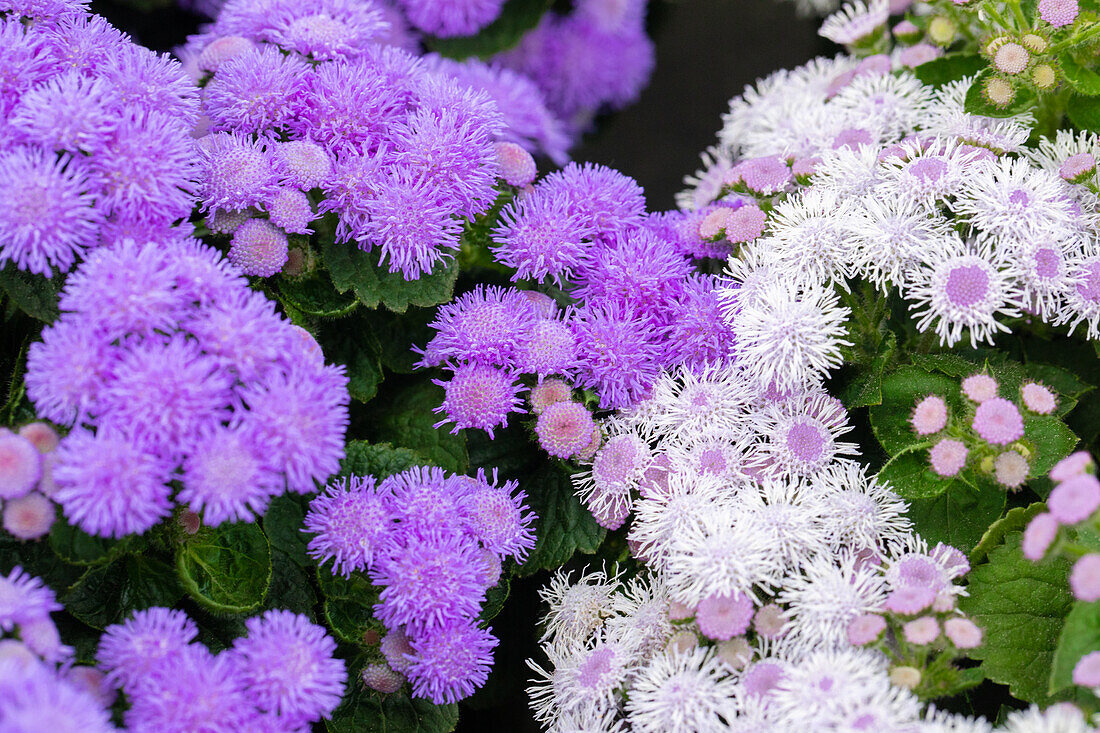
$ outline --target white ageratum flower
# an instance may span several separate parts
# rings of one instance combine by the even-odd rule
[[[654,568],[664,569],[676,539],[697,528],[704,517],[724,498],[728,498],[730,492],[719,479],[713,476],[684,472],[675,472],[668,475],[667,489],[663,492],[645,496],[634,503],[634,518],[627,538],[638,546],[634,554],[643,556]]]
[[[928,251],[951,245],[951,225],[938,209],[924,199],[888,195],[887,186],[880,186],[855,202],[849,222],[855,253],[855,271],[872,283],[881,291],[887,292],[891,285],[902,286],[907,284],[910,271],[920,263]]]
[[[936,709],[934,705],[929,705],[922,719],[921,726],[918,730],[922,733],[993,733],[993,726],[985,719],[966,716]]]
[[[746,487],[738,496],[744,503],[745,509],[755,514],[762,529],[768,533],[770,545],[788,572],[796,569],[820,552],[829,551],[830,530],[825,523],[825,505],[816,489],[806,481],[766,479]]]
[[[815,186],[794,195],[777,205],[770,216],[767,237],[757,241],[756,246],[771,267],[788,286],[809,286],[835,283],[847,288],[845,281],[851,274],[852,250],[849,221],[852,211],[852,201],[829,191]]]
[[[762,439],[758,449],[764,459],[765,471],[775,478],[813,477],[840,456],[858,456],[857,444],[837,440],[840,436],[851,431],[846,410],[839,401],[821,390],[811,390],[803,395],[772,405],[760,413],[757,430]]]
[[[1095,245],[1083,236],[1071,236],[1066,238],[1038,235],[1021,240],[1006,237],[1000,239],[1000,247],[1010,253],[1007,259],[1008,273],[1017,281],[1022,292],[1021,306],[1025,311],[1039,315],[1044,320],[1054,320],[1062,310],[1067,299],[1071,296],[1073,264],[1081,260],[1084,252]]]
[[[850,45],[869,37],[884,26],[889,16],[889,5],[887,0],[871,0],[865,3],[861,0],[854,0],[854,2],[847,3],[838,11],[826,18],[819,30],[819,35],[841,45]]]
[[[924,133],[946,138],[989,149],[997,153],[1022,151],[1025,147],[1034,124],[1034,118],[1029,111],[1005,118],[990,118],[970,114],[965,111],[965,98],[974,78],[968,77],[946,84],[936,91],[934,100],[928,105],[920,127]]]
[[[980,158],[990,153],[981,150],[965,147],[956,141],[944,140],[907,140],[882,152],[882,186],[877,192],[882,199],[899,198],[940,206],[941,201],[959,194],[977,166]]]
[[[539,591],[540,598],[549,608],[543,620],[545,627],[543,641],[550,640],[563,647],[571,647],[584,644],[602,627],[606,618],[612,614],[611,600],[619,585],[618,579],[601,570],[584,573],[573,583],[571,573],[565,573],[559,570],[551,579],[549,584]]]
[[[670,601],[667,588],[659,576],[638,576],[625,584],[622,591],[613,597],[613,605],[617,615],[610,617],[607,622],[607,638],[614,640],[630,639],[636,647],[639,658],[643,660],[664,649],[674,629],[669,617]]]
[[[1006,733],[1092,733],[1096,729],[1091,727],[1080,709],[1069,703],[1059,703],[1042,710],[1033,705],[1025,711],[1015,711],[1009,714],[1003,727],[996,730]]]
[[[883,143],[898,140],[912,133],[920,124],[934,98],[934,88],[922,84],[910,71],[902,71],[895,74],[860,74],[837,92],[829,102],[830,107],[847,115],[852,125],[871,133],[874,138]]]
[[[917,329],[923,332],[933,327],[942,345],[952,346],[962,339],[964,329],[969,331],[970,343],[974,348],[981,340],[992,344],[996,332],[1010,332],[1009,328],[998,320],[997,316],[1020,317],[1018,306],[1023,298],[1018,282],[1011,277],[1003,262],[994,261],[990,241],[972,240],[968,244],[956,239],[952,246],[927,252],[925,263],[913,270],[908,286],[901,290],[917,320]]]
[[[1076,226],[1077,220],[1071,195],[1071,185],[1054,174],[1034,166],[1029,159],[1003,156],[995,160],[983,160],[975,169],[950,206],[960,219],[981,232],[997,237],[1009,237],[1023,240],[1041,236],[1058,239],[1067,237]]]
[[[715,200],[723,187],[726,176],[734,165],[732,154],[725,149],[717,146],[711,146],[700,155],[703,167],[694,174],[686,176],[683,181],[688,188],[676,194],[676,205],[683,211],[698,211]]]
[[[745,430],[747,407],[754,396],[753,386],[746,374],[739,367],[721,365],[699,368],[682,367],[662,374],[653,386],[650,399],[657,409],[653,411],[649,429],[653,435],[665,438],[692,438],[705,430],[722,435],[734,435]]]
[[[840,305],[838,294],[820,284],[797,289],[778,281],[766,286],[752,302],[742,302],[729,319],[735,339],[734,352],[743,364],[753,364],[753,373],[760,388],[795,389],[819,382],[833,369],[841,364],[840,348],[851,343],[843,338],[846,332],[844,325],[850,313],[849,309]]]
[[[736,683],[725,671],[718,659],[707,649],[698,647],[686,652],[670,651],[656,656],[636,673],[626,707],[626,716],[634,733],[720,733],[728,730],[727,722],[736,715],[735,697]]]
[[[1055,322],[1057,326],[1069,322],[1071,335],[1080,324],[1085,324],[1087,339],[1100,339],[1100,255],[1094,241],[1089,247],[1089,252],[1084,256],[1071,261],[1069,269],[1069,286],[1063,307],[1057,315]]]
[[[802,653],[818,649],[834,649],[848,646],[846,632],[848,624],[858,616],[880,608],[886,597],[886,583],[878,569],[849,549],[843,549],[837,553],[821,553],[803,566],[802,572],[785,578],[778,596],[779,602],[787,606],[790,620],[787,642]]]
[[[823,504],[824,525],[830,534],[830,542],[834,553],[844,547],[870,550],[882,555],[890,548],[902,545],[911,534],[912,526],[907,516],[908,505],[893,492],[888,484],[867,476],[866,470],[856,461],[842,461],[832,465],[813,478],[813,484]]]

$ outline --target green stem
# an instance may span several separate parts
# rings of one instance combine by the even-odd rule
[[[1008,4],[1011,9],[1016,20],[1019,24],[1019,30],[1022,32],[1029,30],[1031,25],[1022,11],[1019,0],[1011,0]]]
[[[1055,54],[1067,49],[1080,45],[1099,36],[1100,36],[1100,20],[1084,28],[1069,38],[1050,46],[1046,53]]]
[[[993,3],[989,3],[980,9],[988,14],[1003,30],[1012,30],[1013,26],[1005,20],[1005,19],[996,9]]]

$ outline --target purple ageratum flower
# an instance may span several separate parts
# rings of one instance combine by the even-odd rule
[[[34,443],[27,438],[8,431],[0,432],[0,499],[12,500],[25,496],[33,490],[41,478],[43,467],[42,458]]]
[[[567,399],[549,405],[543,409],[536,423],[535,430],[540,446],[552,456],[567,459],[572,457],[591,444],[596,426],[588,409],[581,404]]]
[[[389,131],[402,121],[407,109],[408,93],[398,87],[394,87],[371,58],[363,57],[345,62],[324,64],[316,68],[304,106],[304,112],[292,131],[297,136],[312,139],[334,152],[372,151],[389,139]]]
[[[129,43],[123,45],[104,59],[97,72],[112,84],[125,111],[155,112],[177,121],[178,126],[189,133],[200,112],[199,90],[187,75],[180,63],[167,54],[158,54],[137,44]]]
[[[340,702],[347,675],[344,661],[333,657],[337,645],[322,627],[311,623],[306,616],[283,610],[269,610],[260,616],[246,620],[247,636],[236,639],[231,653],[235,658],[241,679],[250,697],[259,709],[299,722],[314,722],[321,718],[329,718]]]
[[[456,79],[462,84],[484,92],[493,100],[503,119],[504,128],[498,135],[498,140],[517,144],[531,153],[543,153],[559,166],[569,161],[567,153],[572,141],[563,124],[546,106],[540,91],[533,81],[521,74],[495,64],[487,64],[474,58],[457,61],[430,53],[424,59],[430,69],[442,72]]]
[[[415,547],[417,539],[408,537],[409,532],[429,531],[433,528],[457,529],[462,512],[461,501],[468,492],[468,485],[472,480],[465,477],[447,475],[437,467],[414,466],[407,470],[386,478],[380,483],[379,488],[391,517],[397,521],[410,546]]]
[[[16,733],[47,730],[60,731],[81,731],[85,733],[108,733],[117,729],[111,725],[109,712],[95,696],[64,677],[51,665],[44,664],[34,658],[9,657],[0,659],[0,717],[5,731]]]
[[[280,272],[288,260],[288,238],[286,232],[266,220],[260,219],[248,219],[237,228],[232,239],[227,259],[239,268],[244,274],[259,277],[270,277]]]
[[[500,557],[510,556],[521,562],[536,544],[532,526],[537,518],[525,503],[527,497],[524,491],[517,491],[517,482],[509,481],[498,487],[495,471],[491,483],[487,478],[483,469],[479,469],[476,479],[468,479],[468,491],[462,499],[462,513],[468,528],[484,548]]]
[[[308,553],[321,565],[333,559],[333,573],[348,577],[354,572],[371,568],[379,551],[392,540],[395,528],[390,510],[383,497],[375,487],[374,477],[353,477],[349,479],[341,478],[332,484],[312,502],[304,520],[304,531],[315,535],[308,543]]]
[[[272,160],[281,183],[296,187],[302,190],[309,190],[320,186],[329,179],[333,170],[333,163],[327,151],[321,146],[309,140],[297,140],[273,144]]]
[[[404,549],[379,558],[371,572],[371,582],[382,587],[374,615],[389,627],[406,626],[411,635],[443,627],[449,623],[476,617],[484,600],[486,588],[482,581],[483,563],[481,552],[476,542],[463,534],[440,528],[431,528],[417,533],[416,541]]]
[[[401,271],[406,280],[416,280],[423,274],[429,274],[437,263],[452,258],[459,247],[461,222],[456,216],[459,210],[448,200],[449,194],[439,188],[424,174],[402,166],[394,166],[375,185],[375,197],[363,203],[363,215],[352,237],[367,251],[378,245],[380,252],[380,264],[388,263],[390,272]]]
[[[503,64],[530,77],[544,93],[548,106],[558,115],[580,129],[585,127],[598,110],[604,107],[618,109],[633,102],[648,80],[654,65],[654,48],[641,22],[626,24],[610,32],[591,18],[581,14],[564,17],[548,13],[537,28],[526,35],[517,47],[498,57]]]
[[[410,23],[425,33],[441,37],[464,36],[472,35],[493,21],[500,13],[505,0],[454,0],[442,3],[431,0],[398,0],[403,8]]]
[[[665,362],[670,365],[680,365],[699,367],[704,365],[732,362],[733,330],[722,314],[722,308],[716,289],[716,277],[705,275],[691,275],[681,283],[678,296],[665,302],[668,324],[664,330]]]
[[[37,274],[49,275],[54,267],[64,272],[70,268],[78,256],[97,243],[98,230],[103,221],[102,211],[95,206],[94,185],[84,163],[67,155],[58,156],[35,147],[18,146],[0,153],[0,267],[10,259],[18,268]]]
[[[55,21],[74,18],[86,14],[89,0],[0,0],[0,13],[7,13],[12,17],[17,18],[21,17],[36,21]]]
[[[198,631],[193,621],[182,611],[159,607],[152,607],[147,609],[134,612],[124,623],[108,625],[100,640],[96,657],[99,667],[108,674],[108,679],[113,685],[125,687],[129,692],[140,687],[150,673],[163,666],[178,655],[197,637]]]
[[[10,122],[20,141],[53,150],[80,151],[89,152],[104,144],[114,129],[119,110],[119,96],[106,79],[86,76],[76,71],[70,71],[47,80],[23,94],[11,115]]]
[[[338,470],[344,454],[344,438],[348,422],[348,407],[347,378],[342,367],[328,366],[320,369],[306,362],[268,378],[262,385],[251,385],[239,390],[239,395],[250,410],[242,420],[254,423],[258,436],[269,449],[268,459],[287,474],[287,489],[297,493],[311,493],[317,489],[315,482],[323,481]]]
[[[246,136],[234,133],[214,133],[203,139],[202,151],[203,167],[202,182],[198,194],[203,210],[218,209],[240,210],[259,205],[276,191],[277,180],[268,144],[251,140]]]
[[[183,462],[182,489],[176,497],[178,502],[187,504],[190,510],[202,516],[205,525],[214,526],[229,521],[253,521],[265,511],[271,499],[283,492],[284,482],[282,474],[268,462],[266,447],[252,432],[242,428],[229,428],[219,425],[198,430],[194,436],[189,436],[190,449]]]
[[[538,279],[549,277],[560,286],[563,279],[570,279],[574,272],[586,266],[589,260],[596,231],[589,219],[564,196],[553,194],[549,189],[537,187],[532,193],[519,196],[502,209],[498,225],[492,232],[494,242],[493,255],[501,263],[516,270],[512,281],[529,278]]]
[[[246,287],[236,287],[207,307],[197,311],[187,323],[187,329],[207,354],[216,358],[223,367],[232,371],[240,382],[249,383],[260,381],[282,369],[291,367],[296,361],[289,341],[293,337],[286,322],[275,312],[275,304],[261,294]]]
[[[16,627],[45,618],[52,612],[61,610],[62,606],[57,602],[53,591],[38,578],[29,575],[20,566],[15,566],[6,577],[0,575],[0,630],[10,632]]]
[[[438,428],[449,422],[455,422],[452,434],[463,428],[476,428],[485,430],[492,439],[495,427],[506,426],[508,415],[513,412],[524,413],[519,396],[524,387],[515,383],[513,373],[487,365],[467,364],[457,368],[451,380],[445,383],[438,380],[432,381],[445,388],[445,396],[443,404],[432,412],[445,412],[446,418],[432,426]]]
[[[0,119],[6,128],[10,112],[22,94],[38,83],[46,80],[60,70],[59,62],[49,54],[45,36],[36,26],[25,26],[17,17],[0,18],[0,70]]]
[[[645,396],[660,372],[664,346],[657,338],[657,333],[650,320],[629,306],[620,303],[613,302],[600,304],[586,304],[575,311],[570,322],[577,337],[578,354],[583,355],[577,366],[577,387],[595,389],[600,397],[600,407],[606,409],[628,407]]]
[[[263,15],[267,27],[259,33],[261,39],[275,44],[286,50],[293,51],[317,60],[334,59],[362,54],[379,40],[379,36],[389,31],[390,25],[385,19],[382,7],[375,3],[361,0],[326,0],[304,4],[295,0],[283,0],[273,4],[253,3]]]
[[[434,320],[428,325],[437,332],[426,348],[421,366],[432,366],[468,362],[496,366],[513,366],[530,341],[532,330],[537,322],[537,314],[530,301],[515,289],[478,285],[475,289],[440,307]]]
[[[67,518],[90,534],[117,538],[128,534],[142,533],[171,513],[171,467],[163,458],[144,450],[126,433],[102,428],[96,434],[82,429],[75,430],[63,439],[58,447],[52,476],[57,488],[52,498],[60,503]]]
[[[524,373],[533,373],[541,377],[551,374],[571,374],[577,360],[576,338],[568,324],[551,317],[538,319],[532,327],[525,344],[517,356],[517,365]]]
[[[270,222],[288,233],[305,234],[313,233],[308,225],[316,218],[310,199],[306,194],[295,188],[281,186],[264,204],[268,214]]]
[[[670,242],[660,239],[644,230],[618,235],[606,246],[597,249],[590,265],[580,274],[574,296],[587,301],[600,300],[633,305],[641,311],[648,310],[655,314],[661,310],[665,302],[674,298],[678,293],[679,284],[693,271],[691,265]]]
[[[213,655],[202,645],[191,643],[166,659],[165,663],[152,667],[144,679],[132,690],[127,690],[131,706],[123,716],[128,730],[159,731],[166,733],[186,733],[190,731],[227,731],[260,729],[254,694],[244,686],[244,675],[235,657],[228,654]]]
[[[92,75],[96,74],[119,49],[132,42],[128,36],[115,28],[103,17],[91,13],[80,16],[68,17],[50,25],[45,34],[45,42],[49,49],[49,55],[62,68]]]
[[[233,378],[214,357],[204,354],[198,344],[182,334],[177,334],[160,344],[146,342],[125,352],[114,366],[111,380],[102,391],[96,407],[99,427],[113,426],[128,433],[131,438],[164,456],[178,456],[187,440],[207,430],[212,430],[229,418],[234,399]]]
[[[617,171],[603,166],[587,163],[582,166],[571,163],[564,168],[547,175],[536,187],[535,192],[539,195],[557,197],[567,203],[569,211],[574,212],[594,227],[596,235],[606,241],[610,241],[616,236],[642,226],[645,219],[645,200],[643,190],[633,179]]]
[[[96,402],[117,358],[116,350],[105,343],[93,328],[95,322],[88,318],[65,318],[44,329],[41,342],[31,344],[28,354],[25,380],[28,396],[35,405],[39,416],[60,424],[71,424],[86,415],[91,405]]]
[[[432,629],[428,633],[411,636],[410,643],[413,650],[410,664],[405,673],[412,683],[414,696],[426,698],[437,704],[453,703],[470,695],[486,681],[493,661],[492,651],[499,642],[489,631],[479,628],[469,621],[449,623],[441,629]]]
[[[244,133],[259,133],[288,126],[301,112],[311,70],[310,64],[297,56],[283,54],[275,47],[268,45],[241,53],[220,64],[214,76],[204,88],[203,96],[204,110],[211,120],[211,130]]]
[[[430,107],[422,107],[410,115],[390,133],[395,161],[409,170],[424,174],[430,183],[444,196],[443,201],[453,200],[456,209],[464,216],[469,218],[486,211],[497,195],[495,184],[500,171],[493,142],[501,128],[500,118],[496,114],[479,117],[465,114],[463,109],[444,108],[438,112]]]

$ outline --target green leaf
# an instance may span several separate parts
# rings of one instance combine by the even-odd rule
[[[1100,132],[1100,99],[1079,94],[1074,94],[1069,97],[1066,109],[1066,113],[1072,123],[1078,128],[1085,131]]]
[[[905,500],[928,499],[941,495],[960,481],[955,478],[944,478],[934,473],[931,469],[926,445],[909,446],[902,452],[891,458],[879,473],[879,478],[889,483],[897,494]]]
[[[352,295],[347,295],[346,291],[338,293],[331,281],[322,271],[308,277],[295,278],[280,276],[277,281],[278,300],[305,314],[320,318],[338,318],[348,315],[358,306],[358,300]]]
[[[389,272],[388,267],[379,265],[378,251],[364,252],[351,243],[326,242],[322,249],[324,261],[338,293],[353,291],[360,302],[370,308],[376,308],[381,304],[392,311],[403,313],[411,306],[433,306],[449,301],[452,296],[458,272],[457,260],[451,259],[444,263],[437,263],[430,274],[422,274],[418,280],[406,281],[401,272]]]
[[[1059,637],[1053,660],[1048,690],[1049,694],[1054,695],[1073,684],[1072,675],[1074,667],[1084,655],[1094,651],[1100,651],[1100,601],[1093,602],[1077,601],[1067,616]]]
[[[921,443],[924,439],[916,434],[909,423],[910,416],[918,401],[930,394],[939,394],[948,402],[949,420],[960,414],[959,382],[944,375],[931,373],[915,366],[903,366],[884,377],[881,385],[882,403],[870,408],[870,421],[876,437],[889,454],[895,455],[910,447]]]
[[[56,555],[65,562],[75,565],[88,566],[106,563],[131,550],[137,537],[131,535],[119,540],[98,537],[88,534],[79,528],[69,524],[64,518],[59,516],[55,521],[49,535],[50,545]]]
[[[1078,442],[1077,436],[1058,418],[1052,415],[1044,416],[1024,413],[1025,438],[1033,444],[1035,449],[1030,459],[1029,475],[1033,477],[1046,476],[1056,463],[1070,453]]]
[[[971,657],[981,661],[981,668],[989,679],[1009,686],[1011,694],[1021,700],[1042,704],[1048,702],[1049,679],[1060,632],[1074,602],[1067,585],[1068,562],[1060,557],[1034,563],[1024,558],[1020,550],[1021,532],[1010,532],[1002,545],[988,552],[988,562],[971,569],[968,586],[969,596],[960,598],[960,608],[983,629],[983,644],[969,653]]]
[[[66,610],[83,623],[101,630],[109,625],[123,621],[134,611],[156,606],[172,607],[184,594],[170,565],[155,557],[140,555],[129,555],[106,564],[89,568],[61,599]]]
[[[982,89],[987,79],[997,76],[991,69],[985,68],[973,81],[967,92],[964,103],[964,111],[975,115],[993,118],[1001,118],[1010,117],[1030,110],[1035,106],[1037,101],[1035,91],[1026,86],[1014,85],[1015,95],[1011,103],[1002,108],[994,106],[985,99],[982,93]]]
[[[1068,83],[1078,94],[1090,97],[1100,95],[1100,74],[1090,68],[1078,64],[1070,53],[1064,52],[1058,55],[1059,65]]]
[[[58,307],[59,293],[64,280],[64,274],[59,274],[50,279],[40,275],[34,275],[17,269],[13,262],[8,262],[0,271],[0,287],[17,307],[35,319],[50,323],[60,315]]]
[[[410,307],[404,314],[397,314],[384,310],[369,311],[365,313],[365,319],[371,335],[376,343],[381,363],[388,369],[399,374],[411,374],[415,369],[414,364],[420,360],[421,356],[412,350],[413,345],[424,347],[434,335],[435,331],[426,325],[435,317],[435,308]]]
[[[498,584],[487,590],[486,594],[486,598],[482,606],[480,614],[480,619],[485,622],[489,621],[496,617],[503,608],[510,594],[510,579],[506,576],[501,578]]]
[[[362,441],[351,441],[346,445],[345,458],[341,464],[340,476],[373,476],[380,480],[416,465],[426,465],[428,462],[412,450],[405,448],[396,448],[387,443],[373,444]]]
[[[545,463],[527,482],[521,482],[521,487],[527,492],[530,505],[538,517],[536,524],[536,545],[531,554],[518,570],[520,575],[530,575],[541,569],[554,569],[565,563],[577,553],[593,554],[603,540],[606,530],[598,525],[590,512],[575,495],[570,476],[555,463]]]
[[[535,27],[552,4],[552,0],[508,0],[502,8],[499,16],[489,25],[473,36],[446,38],[426,37],[423,42],[430,50],[451,58],[462,59],[475,56],[484,59],[513,47],[517,44],[525,33]]]
[[[326,730],[330,733],[448,733],[456,728],[459,717],[459,710],[456,704],[437,706],[422,698],[410,698],[403,692],[385,695],[375,692],[356,682],[360,669],[352,668],[350,688],[330,720],[325,721]]]
[[[839,397],[847,409],[852,410],[861,407],[867,407],[883,404],[882,384],[885,367],[893,357],[897,347],[896,337],[891,331],[883,341],[880,352],[869,365],[857,368],[855,378],[848,382],[840,393]]]
[[[432,411],[443,403],[444,389],[424,379],[413,383],[402,389],[387,390],[385,394],[371,403],[373,411],[369,437],[376,442],[387,442],[410,449],[431,463],[453,473],[465,473],[468,466],[468,458],[464,430],[452,434],[446,426],[439,429],[432,427],[441,418]]]
[[[987,66],[987,62],[978,54],[972,54],[952,53],[919,65],[913,69],[913,73],[923,84],[935,87],[941,87],[949,83],[977,74]]]
[[[286,553],[273,547],[272,552],[272,571],[271,580],[264,606],[267,609],[285,609],[311,617],[318,600],[313,588],[311,573],[297,563]]]
[[[206,609],[215,613],[238,614],[258,609],[263,602],[271,580],[271,555],[268,540],[256,523],[222,524],[210,531],[201,531],[176,550],[176,566],[180,580],[190,596]]]
[[[384,626],[373,617],[372,606],[378,602],[379,589],[372,585],[367,578],[359,574],[353,574],[349,579],[333,575],[330,567],[319,567],[317,571],[318,580],[325,598],[324,611],[327,624],[339,638],[348,643],[364,644],[364,633],[371,630],[384,633]]]
[[[962,480],[956,480],[941,494],[933,498],[911,500],[909,514],[917,533],[931,543],[941,542],[952,545],[965,553],[979,542],[987,529],[1003,512],[1006,502],[1005,491],[987,482],[980,482],[977,489]]]
[[[287,493],[276,497],[272,500],[262,520],[264,532],[271,546],[283,552],[290,560],[303,567],[312,567],[315,563],[307,556],[308,536],[302,532],[305,512],[301,500],[298,496]]]
[[[1042,502],[1036,502],[1026,507],[1018,507],[1011,510],[1003,517],[992,524],[982,536],[981,540],[970,552],[968,556],[969,562],[973,566],[985,560],[990,550],[1003,543],[1007,533],[1015,531],[1023,531],[1034,516],[1046,510],[1046,504]]]
[[[339,332],[339,335],[325,334],[324,340],[324,353],[332,362],[345,365],[349,380],[348,391],[353,398],[361,402],[369,402],[377,395],[379,386],[384,378],[381,364],[375,351],[368,346],[360,334]]]

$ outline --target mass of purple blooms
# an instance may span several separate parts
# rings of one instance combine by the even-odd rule
[[[0,2],[0,267],[10,261],[19,269],[42,275],[68,271],[87,252],[127,238],[159,239],[191,214],[198,175],[198,158],[190,132],[199,114],[198,92],[176,60],[137,45],[100,17],[88,14],[80,2],[56,0],[49,2]]]
[[[571,164],[547,176],[505,206],[493,234],[493,257],[514,271],[513,279],[526,289],[479,286],[440,308],[431,326],[437,333],[422,351],[421,366],[441,366],[452,372],[440,410],[455,429],[479,428],[490,432],[506,424],[509,414],[524,411],[519,394],[551,377],[563,380],[570,389],[591,390],[600,409],[625,409],[647,396],[655,379],[668,367],[731,363],[731,329],[722,317],[714,277],[697,272],[695,257],[710,254],[690,215],[675,212],[648,214],[642,189],[630,177],[601,166]],[[564,294],[560,302],[535,290],[541,284],[552,285]],[[536,412],[542,411],[537,396],[531,395]]]
[[[450,475],[437,468],[415,467],[377,482],[371,475],[338,480],[311,503],[303,531],[313,535],[308,553],[322,565],[332,561],[332,573],[346,577],[363,572],[380,591],[374,614],[388,630],[380,646],[381,656],[371,673],[399,686],[407,677],[415,695],[439,704],[450,703],[469,696],[486,681],[497,639],[477,621],[487,591],[500,581],[504,559],[522,561],[535,544],[532,525],[536,518],[525,504],[526,495],[511,480],[500,485],[481,471],[474,477]]]
[[[287,322],[264,295],[249,289],[246,279],[215,250],[179,234],[167,239],[140,244],[128,239],[93,252],[68,279],[59,301],[63,315],[29,348],[26,387],[39,415],[72,429],[59,445],[51,468],[55,488],[52,498],[61,505],[68,520],[91,534],[112,537],[144,532],[168,516],[176,503],[185,505],[211,525],[261,516],[271,499],[285,491],[308,493],[337,470],[344,451],[348,396],[343,367],[326,366],[319,347],[308,332]]]

